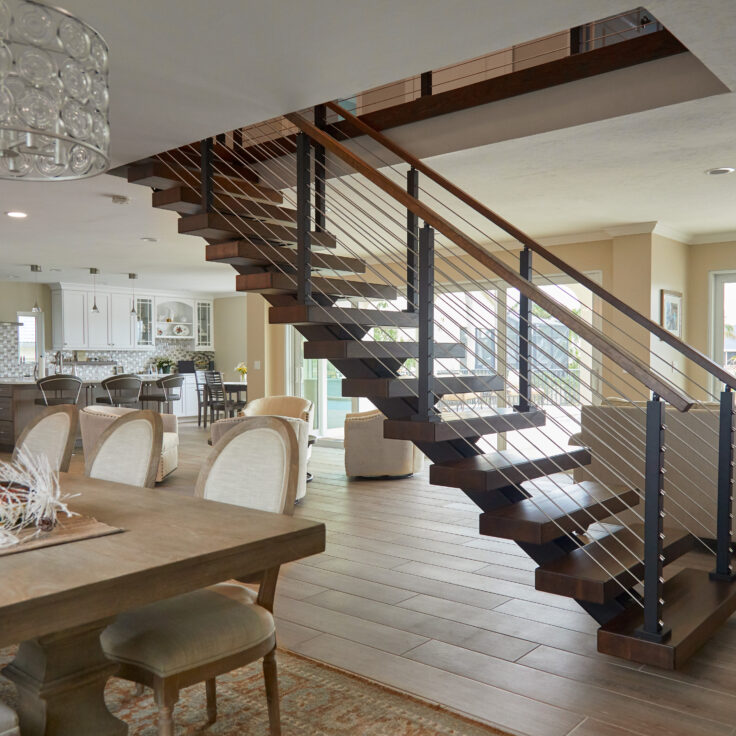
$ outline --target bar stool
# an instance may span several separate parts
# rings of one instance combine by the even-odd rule
[[[37,380],[37,386],[41,392],[42,397],[35,400],[34,404],[46,406],[71,405],[77,405],[83,383],[81,379],[75,376],[64,374],[58,374],[45,377]]]
[[[102,388],[107,392],[107,396],[98,397],[95,403],[115,406],[138,408],[140,400],[142,381],[138,376],[127,374],[107,377],[101,383]]]
[[[172,402],[181,400],[182,394],[181,390],[186,378],[182,375],[170,375],[157,380],[155,385],[158,391],[147,393],[142,393],[139,400],[143,403],[150,402],[163,405],[164,413],[172,413]]]

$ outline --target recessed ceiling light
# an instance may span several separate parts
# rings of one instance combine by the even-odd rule
[[[141,237],[140,240],[145,242],[149,242],[153,243],[158,241],[158,239],[154,237],[145,236],[147,237]]]
[[[730,174],[735,172],[736,168],[730,167],[717,167],[707,170],[706,169],[706,173],[710,175],[715,175]]]
[[[27,217],[27,213],[20,211],[9,211],[5,213],[9,217],[21,219]]]

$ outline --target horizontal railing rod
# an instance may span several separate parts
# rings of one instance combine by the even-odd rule
[[[736,389],[736,378],[708,357],[620,299],[590,278],[554,254],[538,242],[466,192],[386,136],[334,102],[327,102],[327,107],[342,116],[351,124],[432,180],[521,243],[529,248],[599,297],[688,358],[722,382]]]
[[[372,167],[359,156],[297,113],[290,113],[285,117],[313,139],[322,145],[441,233],[481,264],[499,276],[599,350],[616,364],[681,411],[687,411],[695,402],[682,391],[667,381],[653,374],[648,366],[635,358],[596,328],[571,312],[543,291],[465,235],[444,218],[408,193],[404,189]]]

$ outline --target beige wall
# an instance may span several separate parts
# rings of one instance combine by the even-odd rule
[[[247,362],[247,300],[246,295],[233,296],[215,299],[213,307],[214,317],[214,343],[216,347],[216,369],[223,373],[225,380],[238,380],[240,376],[233,368],[241,362]]]
[[[280,395],[288,393],[286,382],[287,370],[286,327],[282,325],[268,325],[268,302],[259,294],[247,294],[247,316],[248,396],[249,400],[272,395]]]
[[[18,311],[30,311],[37,296],[38,302],[44,313],[45,341],[47,351],[51,346],[51,293],[49,287],[42,284],[38,285],[28,282],[4,282],[0,283],[0,321],[16,321]]]

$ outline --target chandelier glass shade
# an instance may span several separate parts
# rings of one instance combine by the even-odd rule
[[[64,11],[33,0],[0,0],[0,179],[15,179],[36,181],[75,179],[96,175],[108,169],[110,134],[109,127],[108,48],[103,38],[92,28]]]

